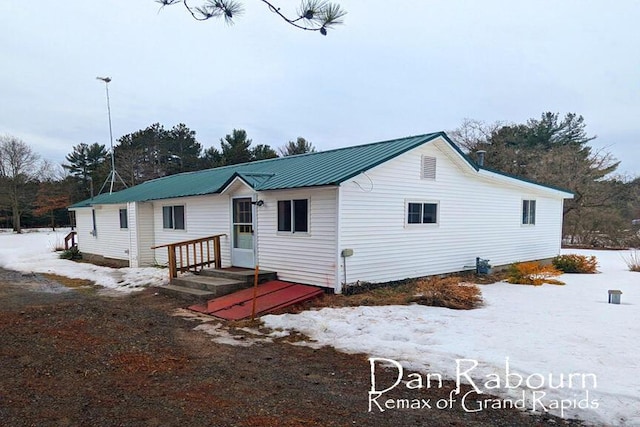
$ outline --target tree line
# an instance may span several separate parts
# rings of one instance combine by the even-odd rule
[[[568,244],[591,246],[640,246],[637,227],[632,226],[632,220],[640,218],[640,178],[622,176],[616,173],[620,163],[605,150],[595,150],[590,144],[596,137],[587,135],[584,117],[571,113],[562,117],[556,113],[546,112],[521,124],[496,122],[490,123],[467,119],[458,128],[447,132],[469,157],[475,160],[483,152],[485,168],[571,191],[575,198],[565,201],[563,216],[563,240]],[[100,192],[110,172],[111,154],[104,145],[81,143],[74,146],[61,166],[42,161],[25,142],[10,136],[0,137],[0,227],[19,230],[24,226],[52,226],[70,223],[66,207]],[[118,174],[127,186],[133,186],[149,180],[174,174],[315,151],[314,145],[301,136],[275,149],[267,144],[254,144],[245,130],[235,129],[219,140],[219,147],[205,148],[196,140],[196,132],[181,123],[168,129],[156,122],[145,128],[118,138],[113,152]],[[115,191],[125,186],[117,182]]]
[[[105,191],[105,184],[111,170],[111,154],[104,144],[94,143],[78,143],[65,158],[65,162],[59,165],[41,159],[27,143],[13,136],[0,136],[0,228],[12,228],[19,233],[23,227],[38,227],[62,225],[69,225],[71,220],[66,209],[71,204],[91,197]],[[130,187],[152,179],[179,173],[278,157],[314,152],[315,148],[312,143],[301,137],[287,143],[276,150],[267,144],[254,144],[245,130],[235,129],[220,140],[220,149],[212,147],[206,149],[196,140],[196,132],[181,123],[167,130],[158,122],[145,128],[118,138],[113,151],[117,172],[123,182],[115,181],[114,190]]]

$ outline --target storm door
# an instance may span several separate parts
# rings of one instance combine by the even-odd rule
[[[254,257],[254,246],[253,207],[251,198],[234,198],[232,202],[232,265],[237,267],[254,268],[255,264]]]

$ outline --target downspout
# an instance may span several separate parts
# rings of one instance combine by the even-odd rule
[[[258,266],[260,264],[259,259],[259,251],[258,249],[259,243],[258,222],[259,224],[258,217],[259,207],[263,205],[258,203],[260,201],[259,194],[255,191],[252,200],[252,209],[254,209],[255,213],[253,217],[252,231],[254,243],[254,266]]]
[[[334,289],[335,293],[342,293],[343,286],[341,280],[340,276],[341,262],[340,250],[341,244],[341,196],[342,198],[341,184],[337,186],[336,203],[336,245],[335,249],[336,265],[334,283]]]
[[[134,206],[134,215],[133,215],[135,231],[137,236],[138,231],[137,222],[136,220],[137,216],[137,209],[136,202],[128,202],[126,206],[127,206],[127,212],[128,230],[127,230],[129,241],[129,266],[132,267],[134,254],[132,243],[131,220],[129,213],[131,212],[130,205]],[[136,267],[139,267],[139,241],[136,237],[136,243],[135,259],[137,259]]]

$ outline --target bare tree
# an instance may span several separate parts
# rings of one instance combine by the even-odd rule
[[[316,150],[312,143],[308,141],[302,137],[298,137],[296,141],[290,141],[285,145],[278,149],[282,156],[288,156],[309,153],[316,152]]]
[[[25,189],[30,182],[34,181],[37,177],[39,156],[23,141],[18,138],[6,135],[7,136],[0,136],[0,177],[2,184],[0,188],[3,198],[11,208],[12,214],[13,228],[15,232],[22,233],[20,219],[26,204],[25,198],[26,194]]]
[[[447,133],[453,141],[465,151],[468,152],[473,151],[479,144],[486,143],[491,139],[492,135],[502,127],[508,125],[504,122],[497,121],[493,123],[488,123],[475,119],[465,118],[460,126],[453,130],[447,131]]]
[[[287,23],[299,29],[310,31],[318,31],[323,35],[327,35],[327,30],[343,23],[343,17],[347,14],[340,5],[324,0],[301,0],[296,13],[285,13],[273,1],[259,0],[266,5],[269,10]],[[163,7],[181,3],[192,17],[196,20],[203,21],[213,18],[222,18],[229,24],[233,23],[233,19],[243,13],[243,7],[241,2],[234,0],[201,0],[201,6],[191,6],[187,0],[154,0]]]

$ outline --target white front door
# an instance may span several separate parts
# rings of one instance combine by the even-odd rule
[[[253,207],[252,198],[233,198],[232,203],[232,265],[238,267],[255,268],[254,246]]]

